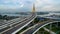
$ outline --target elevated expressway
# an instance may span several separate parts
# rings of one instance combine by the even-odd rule
[[[60,19],[56,19],[52,18],[54,19],[50,18],[49,17],[50,20],[39,23],[38,23],[31,27],[27,29],[21,33],[19,34],[34,34],[41,28],[49,24],[57,22],[60,22]],[[46,18],[46,17],[45,16],[45,18]]]
[[[19,18],[14,19],[4,23],[4,26],[3,23],[0,27],[0,34],[14,34],[20,30],[22,29],[29,24],[36,18],[36,14],[31,14],[30,16],[22,19],[22,20]]]

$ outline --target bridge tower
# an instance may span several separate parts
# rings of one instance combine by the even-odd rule
[[[33,4],[32,13],[35,13],[35,4]]]

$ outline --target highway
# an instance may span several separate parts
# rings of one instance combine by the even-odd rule
[[[19,17],[21,18],[18,18],[11,20],[1,23],[3,22],[0,22],[0,29],[4,29],[2,28],[8,25],[11,26],[14,24],[20,20],[25,19],[23,17]],[[12,24],[12,25],[11,25],[11,24]]]
[[[8,21],[9,22],[0,23],[0,34],[16,34],[14,33],[18,32],[18,28],[20,30],[27,26],[29,24],[37,17],[35,11],[35,7],[33,3],[33,11],[32,12],[28,17],[24,18],[18,18]]]
[[[54,13],[48,13],[50,14],[42,15],[36,15],[39,17],[47,18],[55,20],[58,20],[56,21],[60,20],[60,15],[58,15]]]
[[[40,23],[37,23],[37,25],[35,25],[22,32],[21,34],[35,34],[38,30],[39,29],[51,23],[57,22],[55,21],[50,21],[52,20]]]
[[[29,24],[37,17],[36,14],[33,13],[33,14],[28,17],[22,18],[18,18],[8,21],[4,23],[1,23],[0,26],[0,34],[14,34],[18,32],[17,30],[19,29],[19,31],[25,27]],[[50,20],[42,23],[36,23],[38,24],[32,27],[26,31],[21,34],[30,34],[34,33],[37,29],[41,27],[41,28],[46,25],[49,24],[51,23],[49,22],[53,22],[57,20],[58,21],[60,21],[60,19],[56,19],[58,18],[54,19],[56,18],[48,18],[52,20]],[[46,18],[48,17],[43,17]]]
[[[11,34],[20,28],[20,29],[25,28],[23,26],[25,26],[26,25],[27,26],[29,24],[29,22],[31,23],[36,18],[36,15],[34,14],[29,17],[21,21],[20,23],[19,23],[13,27],[13,26],[10,25],[8,29],[5,30],[5,29],[1,30],[2,31],[1,34]],[[18,20],[19,18],[17,19]],[[33,19],[33,20],[32,19]],[[32,21],[31,21],[32,20]],[[18,22],[18,21],[17,21]],[[31,22],[30,21],[31,21]],[[3,31],[4,30],[4,31]]]
[[[11,20],[1,23],[3,22],[0,22],[0,32],[1,32],[7,29],[20,22],[20,20],[22,20],[26,18],[27,17],[22,18],[24,17],[21,17]]]

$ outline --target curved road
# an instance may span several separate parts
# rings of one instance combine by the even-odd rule
[[[36,17],[36,15],[34,14],[31,16],[27,19],[26,19],[19,24],[6,30],[1,33],[2,34],[10,34],[15,33],[16,30],[20,29],[20,30],[26,26],[33,21]]]
[[[39,23],[35,26],[34,26],[27,30],[21,33],[22,34],[32,34],[36,33],[38,29],[43,27],[44,26],[53,22],[56,22],[54,21],[45,21],[47,22]]]

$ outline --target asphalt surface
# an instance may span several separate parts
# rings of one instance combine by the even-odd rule
[[[43,25],[48,23],[52,21],[48,21],[43,23],[38,23],[38,25],[36,25],[33,29],[33,27],[25,32],[21,34],[31,34],[36,31],[39,27],[43,26]]]
[[[25,20],[25,21],[20,22],[23,23],[19,25],[17,24],[19,26],[13,27],[11,28],[13,29],[10,29],[2,33],[3,34],[11,34],[15,31],[23,26],[33,19],[35,16],[32,15],[30,18],[26,19]]]
[[[0,25],[1,23],[0,28],[0,32],[1,32],[5,30],[10,28],[11,27],[12,27],[20,22],[20,20],[24,19],[22,18],[24,17],[20,18],[17,18],[12,20],[6,21],[8,22],[3,22],[3,25],[1,21]]]

